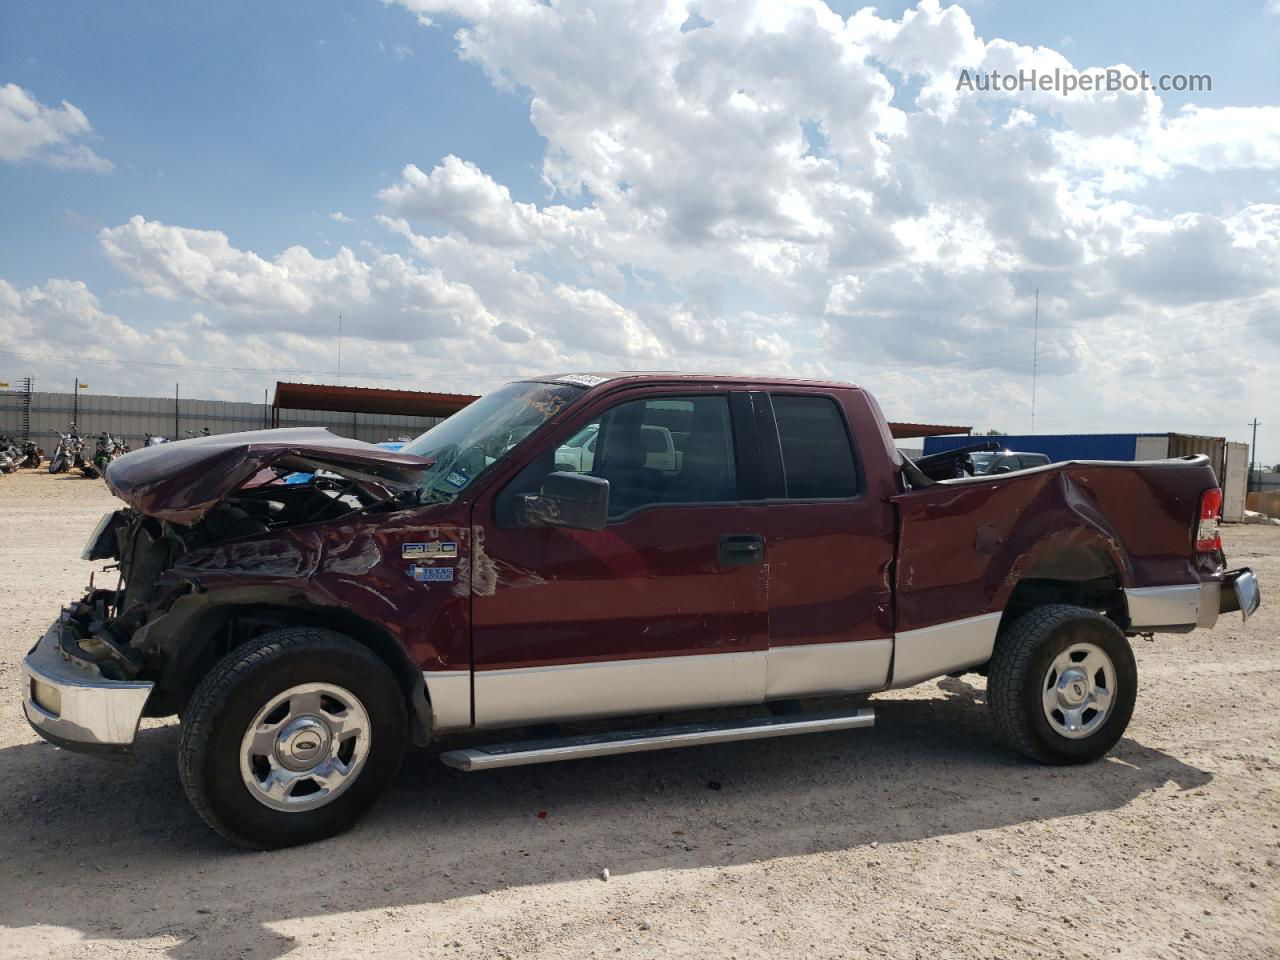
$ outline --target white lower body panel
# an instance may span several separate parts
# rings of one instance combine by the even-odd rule
[[[895,634],[892,687],[896,689],[909,686],[950,673],[979,666],[991,658],[1002,613],[992,613]]]
[[[444,732],[471,728],[471,671],[467,669],[443,671],[425,671],[423,675],[427,690],[427,696],[431,707],[433,732]]]
[[[1001,614],[995,613],[901,633],[892,638],[774,647],[767,651],[687,655],[508,669],[425,672],[436,731],[506,727],[535,723],[752,704],[777,699],[861,693],[906,686],[985,663],[991,655]]]
[[[731,653],[648,658],[512,669],[478,670],[474,672],[475,726],[479,728],[618,715],[760,703],[764,693],[767,652],[759,651]]]
[[[771,647],[768,653],[764,699],[774,699],[862,692],[882,689],[887,685],[894,644],[891,638],[858,641]]]

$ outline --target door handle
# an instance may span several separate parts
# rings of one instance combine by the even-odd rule
[[[719,540],[717,555],[719,564],[724,567],[758,564],[762,563],[764,552],[764,536],[759,534],[738,534],[736,535],[722,535]]]

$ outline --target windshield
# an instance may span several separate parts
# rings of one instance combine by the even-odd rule
[[[451,501],[485,471],[500,461],[519,443],[533,433],[565,405],[582,394],[585,389],[571,384],[518,382],[506,385],[472,403],[405,445],[400,452],[435,460],[434,464],[426,470],[421,485],[421,503],[442,503]]]
[[[999,455],[995,453],[974,453],[969,455],[973,464],[974,474],[984,474],[989,472],[992,466]]]

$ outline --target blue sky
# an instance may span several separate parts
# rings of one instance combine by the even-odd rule
[[[374,194],[408,160],[430,163],[450,152],[477,158],[521,196],[538,198],[542,142],[528,121],[527,97],[496,92],[477,67],[458,61],[450,31],[421,29],[406,10],[377,3],[307,2],[188,4],[53,2],[5,6],[0,37],[0,71],[48,104],[67,99],[85,111],[118,169],[108,182],[90,172],[75,176],[35,165],[3,169],[0,222],[11,277],[24,284],[41,282],[52,273],[114,283],[119,279],[96,253],[95,229],[139,213],[168,222],[217,227],[253,249],[277,251],[293,243],[353,242],[359,233],[330,221],[329,212],[370,213]]]
[[[1082,383],[1099,396],[1088,422],[1130,429],[1234,422],[1233,395],[1254,411],[1277,399],[1250,368],[1190,396],[1166,382],[1126,399],[1090,361],[1161,361],[1161,338],[1129,343],[1135,317],[1182,332],[1203,319],[1226,318],[1271,351],[1279,173],[1274,159],[1280,13],[1266,3],[973,3],[950,11],[931,2],[881,4],[838,41],[867,51],[865,64],[823,60],[825,45],[845,28],[818,7],[711,3],[591,6],[564,2],[534,11],[510,0],[484,7],[452,0],[172,4],[44,1],[0,6],[0,80],[53,111],[68,101],[93,127],[64,141],[90,148],[110,172],[51,165],[51,146],[0,164],[0,276],[17,299],[5,337],[23,337],[29,356],[90,355],[73,330],[119,322],[115,344],[166,357],[210,394],[259,396],[272,368],[328,370],[334,316],[346,310],[351,363],[463,390],[546,365],[715,366],[881,381],[872,385],[914,416],[1022,428],[1029,292],[1043,285],[1048,347],[1041,395],[1067,427]],[[926,94],[998,38],[1029,63],[1041,45],[1079,67],[1124,63],[1154,72],[1211,73],[1212,94],[1164,94],[1144,106],[1100,102],[1068,110],[1043,101],[939,102]],[[98,362],[98,381],[120,392],[147,392],[147,371]],[[1164,295],[1159,265],[1141,262],[1142,255],[1196,265],[1180,299]],[[0,377],[62,372],[59,363],[0,357]],[[953,386],[955,369],[1000,381],[997,393]],[[834,139],[815,169],[802,142],[816,131]],[[263,375],[203,376],[200,364],[263,368]],[[697,10],[710,26],[682,35],[683,10]],[[184,345],[175,331],[195,317],[203,340]],[[691,112],[665,101],[678,88]],[[862,5],[834,2],[842,19]],[[281,255],[305,247],[304,264]]]
[[[0,76],[31,91],[46,104],[68,99],[86,112],[118,169],[105,190],[101,177],[33,166],[0,168],[0,234],[9,278],[26,286],[53,274],[82,277],[105,290],[119,279],[98,254],[92,234],[137,212],[167,222],[227,230],[239,245],[274,252],[294,243],[353,243],[362,233],[329,221],[330,211],[369,215],[376,207],[373,189],[390,182],[406,161],[425,166],[452,152],[475,162],[521,200],[540,202],[548,195],[539,173],[545,143],[528,120],[528,92],[495,90],[478,66],[458,60],[449,17],[436,29],[422,29],[406,9],[377,2],[298,0],[209,4],[45,0],[4,4],[0,34]],[[980,35],[1057,47],[1081,64],[1129,63],[1137,69],[1211,73],[1214,106],[1280,103],[1280,71],[1275,68],[1280,22],[1259,3],[1236,3],[1224,8],[1198,2],[1032,4],[989,0],[966,7]],[[881,15],[897,17],[912,3],[876,3]],[[850,14],[864,3],[833,3],[836,11]],[[1196,189],[1212,203],[1214,183]],[[1170,92],[1165,102],[1179,105],[1188,98]]]

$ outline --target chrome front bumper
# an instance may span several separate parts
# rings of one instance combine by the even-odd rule
[[[1131,629],[1136,632],[1185,632],[1201,627],[1214,627],[1220,614],[1239,611],[1245,621],[1260,607],[1260,593],[1256,577],[1249,567],[1225,573],[1222,580],[1210,580],[1197,583],[1125,589]]]
[[[108,680],[88,662],[78,660],[62,646],[63,623],[59,621],[54,623],[23,661],[24,711],[30,725],[43,739],[68,749],[88,752],[125,753],[131,749],[145,704],[154,685],[148,681]]]

